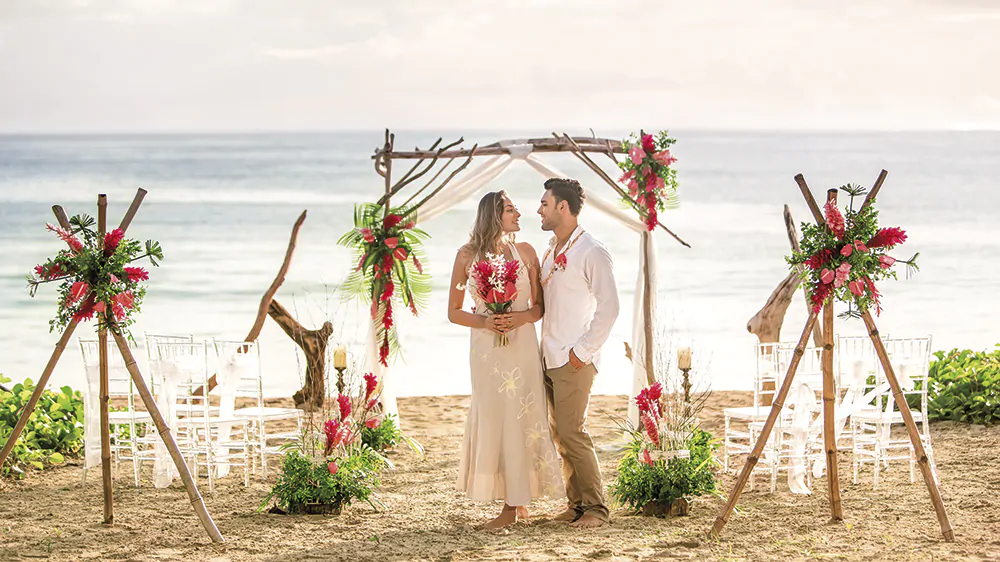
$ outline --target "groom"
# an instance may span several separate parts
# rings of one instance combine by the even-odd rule
[[[538,210],[544,230],[554,234],[540,266],[544,299],[541,343],[551,432],[562,459],[568,507],[556,520],[569,522],[573,527],[600,527],[608,522],[609,512],[605,504],[599,464],[593,442],[585,427],[591,388],[597,373],[595,360],[618,315],[619,305],[611,257],[606,248],[578,225],[578,217],[586,195],[577,180],[553,178],[544,182],[545,191]]]

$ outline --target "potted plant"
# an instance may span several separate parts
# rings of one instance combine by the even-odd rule
[[[280,468],[280,474],[270,493],[261,503],[259,510],[263,510],[273,499],[272,512],[292,514],[337,514],[356,501],[364,501],[376,509],[383,507],[375,491],[380,485],[380,473],[393,466],[380,452],[362,438],[366,430],[376,430],[386,423],[380,414],[379,397],[376,391],[378,382],[373,374],[366,374],[363,394],[355,398],[342,394],[336,397],[337,409],[329,415],[319,431],[310,423],[300,441],[289,446]],[[385,440],[383,435],[375,444],[382,446]]]

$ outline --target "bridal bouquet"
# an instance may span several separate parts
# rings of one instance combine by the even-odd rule
[[[475,286],[476,296],[483,301],[491,313],[498,314],[509,312],[517,294],[516,284],[520,265],[517,260],[507,260],[501,255],[487,254],[485,259],[474,264],[470,276]],[[495,347],[507,346],[509,342],[507,334],[498,334],[495,341]]]

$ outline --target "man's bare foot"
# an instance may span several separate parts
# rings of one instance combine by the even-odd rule
[[[576,510],[572,508],[567,508],[566,510],[553,518],[553,521],[566,522],[572,522],[576,520],[578,516],[578,514]]]
[[[525,509],[522,507],[505,506],[499,515],[494,519],[480,526],[480,529],[487,530],[493,530],[502,528],[514,524],[519,520],[520,510]]]
[[[570,523],[570,526],[577,528],[596,528],[601,527],[607,524],[607,522],[593,515],[585,514],[574,522]]]
[[[529,518],[529,513],[525,506],[517,506],[516,511],[518,519],[524,519]]]

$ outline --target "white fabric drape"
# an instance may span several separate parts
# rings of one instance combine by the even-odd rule
[[[656,273],[657,269],[654,239],[647,231],[645,225],[638,217],[624,211],[618,204],[600,196],[593,190],[584,187],[587,197],[587,206],[615,219],[624,226],[640,234],[640,259],[633,310],[632,350],[633,378],[632,393],[633,398],[647,383],[645,364],[645,351],[646,347],[643,309],[646,270],[650,272],[651,307],[655,311],[656,293]],[[531,154],[532,145],[522,141],[508,141],[500,144],[507,150],[508,154],[491,157],[427,202],[418,214],[418,222],[423,223],[433,219],[477,193],[490,182],[496,179],[515,161],[522,160],[546,178],[568,177]],[[376,338],[377,331],[374,320],[370,327],[367,360],[370,369],[382,383],[382,400],[384,412],[396,416],[401,428],[402,422],[398,417],[395,386],[390,370],[378,363],[378,351],[381,344]],[[634,425],[638,425],[638,409],[630,398],[628,418]],[[648,245],[644,240],[645,236],[649,238]],[[655,312],[649,317],[655,318]]]

